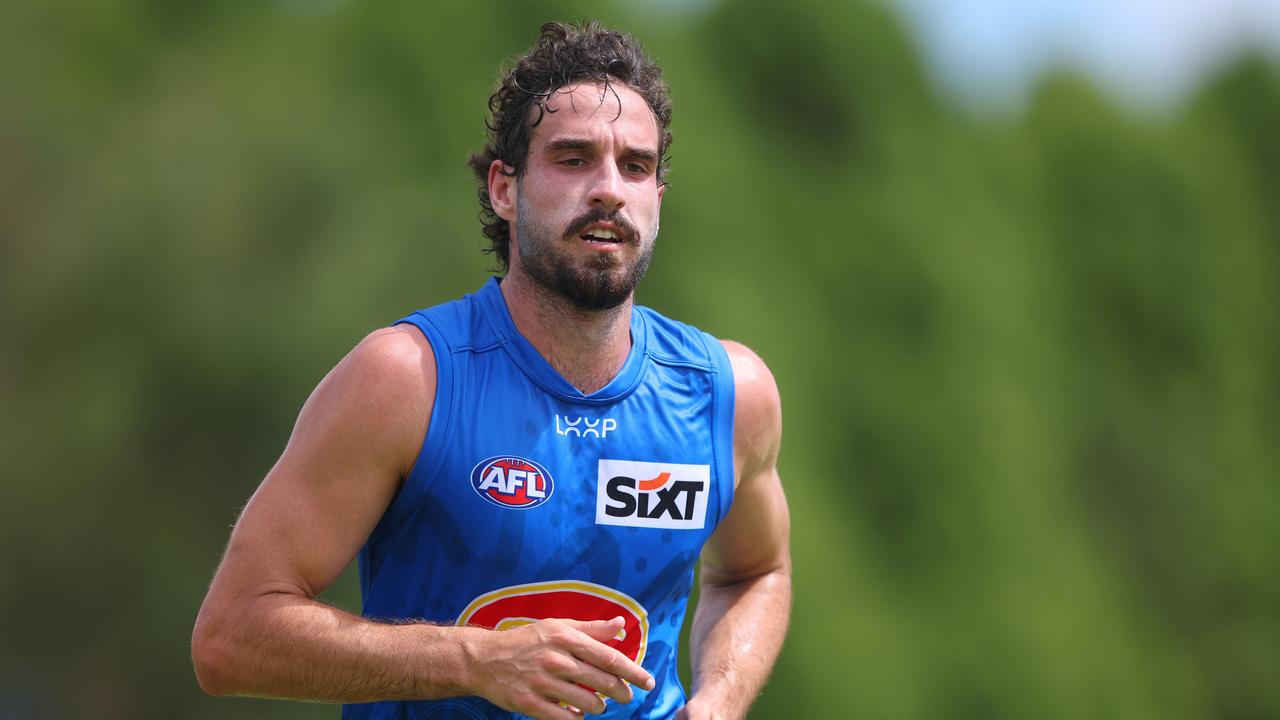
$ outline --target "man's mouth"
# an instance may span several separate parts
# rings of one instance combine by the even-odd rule
[[[579,237],[588,242],[615,244],[623,241],[622,235],[617,228],[609,225],[596,224],[587,227]]]

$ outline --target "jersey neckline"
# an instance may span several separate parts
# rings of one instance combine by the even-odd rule
[[[598,391],[585,395],[564,378],[516,328],[500,288],[500,278],[493,277],[476,293],[483,313],[500,339],[503,347],[526,375],[548,392],[569,401],[592,404],[613,402],[629,394],[638,386],[643,373],[647,342],[643,314],[633,307],[630,320],[631,347],[623,366],[611,381]]]

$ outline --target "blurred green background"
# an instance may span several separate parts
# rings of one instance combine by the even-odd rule
[[[789,641],[754,717],[992,718],[1280,718],[1280,104],[1280,73],[1259,56],[1240,55],[1165,113],[1137,113],[1070,72],[1043,77],[1019,112],[991,115],[960,108],[930,82],[922,54],[895,10],[853,0],[725,0],[691,9],[642,3],[59,0],[2,5],[0,26],[0,718],[335,718],[336,707],[202,696],[189,665],[190,626],[237,512],[283,447],[298,408],[316,382],[363,334],[404,314],[478,288],[488,268],[465,154],[481,145],[486,100],[501,62],[528,47],[542,21],[593,16],[633,32],[664,65],[675,103],[673,168],[658,253],[639,295],[644,304],[755,348],[775,370],[787,421],[782,469],[794,516],[795,610]],[[359,610],[351,571],[326,598]]]

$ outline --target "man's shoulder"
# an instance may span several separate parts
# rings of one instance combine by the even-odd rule
[[[649,307],[637,305],[635,310],[643,315],[651,343],[657,341],[658,348],[650,348],[650,354],[661,354],[664,349],[673,354],[693,355],[702,359],[709,365],[716,365],[716,355],[720,355],[732,371],[738,389],[750,392],[761,391],[767,394],[770,389],[776,394],[773,376],[767,365],[757,353],[741,342],[719,338],[690,324],[669,317]]]
[[[432,346],[421,333],[407,325],[395,325],[373,331],[358,343],[334,371],[346,381],[360,387],[362,391],[377,395],[385,394],[390,397],[404,397],[406,389],[419,388],[423,390],[433,387],[435,375],[435,360]]]
[[[401,474],[412,466],[431,411],[436,385],[436,367],[430,345],[413,328],[391,327],[378,329],[364,337],[321,381],[305,404],[289,446],[306,456],[313,451],[331,459],[340,448],[344,454],[359,444],[363,453],[387,458]]]
[[[430,344],[426,342],[422,334],[408,325],[397,324],[375,330],[362,339],[353,349],[348,359],[364,368],[381,369],[392,372],[402,371],[406,368],[418,367],[425,357],[429,358],[432,352]]]
[[[436,347],[438,352],[444,352],[461,347],[490,343],[497,338],[489,320],[485,319],[486,314],[492,315],[492,299],[486,300],[482,297],[488,289],[488,283],[477,291],[441,303],[413,311],[395,321],[393,327],[410,328],[416,326],[418,335],[424,335],[433,343],[445,343],[447,348]]]
[[[725,339],[717,340],[725,350],[734,373],[736,383],[740,386],[764,389],[774,386],[773,375],[765,362],[759,355],[746,345],[737,341]]]
[[[735,391],[735,444],[753,455],[764,457],[776,452],[781,432],[781,403],[780,394],[772,372],[760,356],[744,344],[730,340],[721,340],[733,372]]]
[[[690,324],[669,317],[649,307],[636,305],[635,312],[641,316],[647,339],[647,353],[660,361],[676,362],[714,368],[723,363],[723,354],[717,348],[718,342],[714,336]]]

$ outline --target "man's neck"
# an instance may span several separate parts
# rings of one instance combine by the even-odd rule
[[[581,310],[559,295],[541,286],[523,272],[510,272],[501,282],[500,287],[509,312],[517,329],[568,382],[584,394],[590,394],[606,386],[617,374],[625,363],[631,346],[630,327],[632,302],[630,298],[616,308],[598,311]]]

